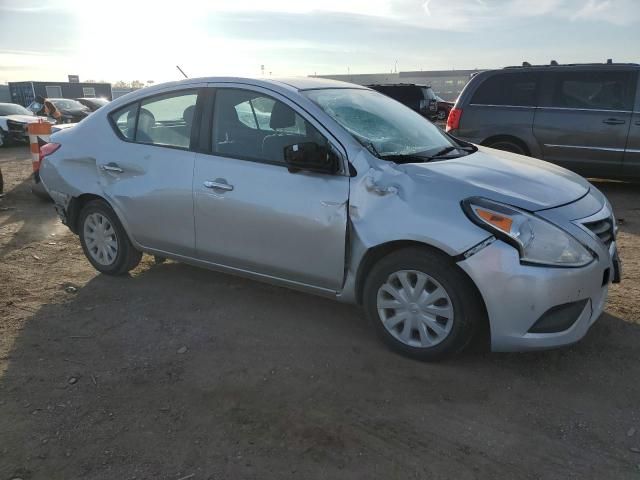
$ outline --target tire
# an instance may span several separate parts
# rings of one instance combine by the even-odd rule
[[[486,146],[496,149],[517,154],[528,156],[528,153],[522,146],[515,142],[507,140],[500,140],[487,144]]]
[[[446,111],[444,110],[438,110],[437,115],[437,119],[441,121],[446,120],[448,116]]]
[[[485,314],[484,307],[477,291],[469,278],[444,254],[421,248],[407,248],[392,253],[380,260],[370,271],[364,287],[363,299],[365,314],[374,324],[383,341],[392,349],[406,356],[423,361],[436,361],[458,353],[464,349],[472,339]],[[421,301],[397,301],[399,297],[389,294],[389,290],[403,285],[400,276],[407,280],[415,295],[412,300],[421,295]],[[418,279],[425,279],[424,287],[419,289]],[[383,308],[390,304],[392,308]],[[402,317],[406,320],[398,321]]]
[[[135,249],[117,216],[111,207],[104,200],[93,200],[85,205],[80,212],[78,228],[81,244],[86,257],[96,270],[107,275],[124,275],[138,265],[143,253]]]

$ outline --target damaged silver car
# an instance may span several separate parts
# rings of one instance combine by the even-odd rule
[[[537,160],[466,143],[448,135],[405,106],[366,87],[320,79],[259,80],[234,78],[203,78],[159,85],[132,93],[105,106],[72,129],[56,133],[44,149],[40,175],[63,222],[78,235],[87,258],[99,272],[115,275],[127,273],[139,263],[142,252],[291,287],[360,305],[384,340],[393,348],[416,359],[433,360],[463,350],[478,331],[488,330],[493,351],[513,351],[555,347],[579,341],[603,311],[609,284],[620,280],[620,267],[615,243],[616,227],[612,209],[605,197],[584,179],[560,167]]]

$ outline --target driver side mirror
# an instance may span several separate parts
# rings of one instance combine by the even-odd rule
[[[340,164],[339,157],[326,146],[320,145],[314,142],[305,142],[284,147],[284,159],[289,171],[293,173],[300,171],[306,171],[330,174],[335,174],[339,172],[340,168]]]

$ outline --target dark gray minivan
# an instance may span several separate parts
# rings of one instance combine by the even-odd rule
[[[470,80],[458,99],[448,118],[447,131],[458,138],[474,143],[538,158],[566,167],[584,176],[640,180],[640,93],[639,80],[640,64],[583,64],[559,65],[554,62],[550,65],[513,67],[479,73]]]

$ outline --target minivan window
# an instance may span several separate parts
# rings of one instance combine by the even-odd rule
[[[305,95],[318,105],[364,146],[376,155],[382,158],[386,156],[410,156],[420,154],[427,156],[451,147],[456,147],[449,138],[430,122],[416,112],[384,95],[372,90],[358,89],[322,89],[305,91]]]
[[[514,106],[523,106],[528,107],[537,105],[537,98],[538,86],[540,82],[540,76],[538,73],[526,72],[520,73],[499,73],[491,76],[484,81],[475,92],[471,101],[472,104],[483,105]]]
[[[191,132],[197,96],[197,91],[182,91],[178,93],[173,92],[165,95],[151,97],[142,101],[139,112],[135,140],[137,142],[163,146],[169,146],[183,148],[188,148],[190,144]]]
[[[220,155],[244,159],[264,161],[270,163],[284,163],[284,148],[297,143],[310,142],[325,145],[327,140],[307,121],[286,104],[271,97],[252,91],[237,89],[220,89],[216,92],[213,120],[212,151]]]
[[[632,110],[633,102],[633,91],[635,87],[632,74],[628,72],[576,72],[556,73],[551,106],[561,108],[613,110]]]

